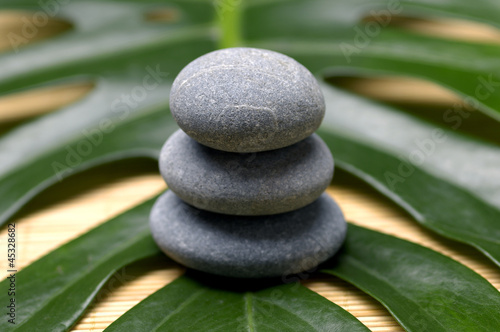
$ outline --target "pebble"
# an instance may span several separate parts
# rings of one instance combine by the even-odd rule
[[[243,154],[226,152],[213,149],[200,144],[179,129],[167,140],[160,154],[160,171],[169,188],[186,202],[198,208],[214,212],[237,215],[266,215],[287,212],[303,207],[318,198],[331,182],[334,168],[334,161],[328,148],[319,136],[314,134],[295,144],[278,150]]]
[[[175,79],[170,95],[170,109],[179,126],[190,136],[199,142],[215,149],[231,152],[256,152],[277,149],[296,143],[310,135],[319,127],[325,112],[325,104],[321,90],[314,76],[303,66],[288,56],[271,51],[252,48],[230,48],[212,52],[198,58],[186,66]]]
[[[210,273],[224,276],[246,278],[278,277],[309,270],[333,256],[343,243],[346,232],[346,223],[339,207],[327,194],[323,194],[313,203],[295,211],[271,216],[231,216],[200,210],[185,203],[171,191],[167,191],[156,202],[151,212],[150,223],[153,236],[159,247],[171,258],[188,267]]]

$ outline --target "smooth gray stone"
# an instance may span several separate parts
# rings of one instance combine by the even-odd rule
[[[278,215],[253,217],[223,215],[197,209],[185,203],[172,192],[168,191],[159,198],[153,207],[150,218],[150,225],[153,237],[158,245],[169,257],[188,267],[206,272],[230,277],[253,278],[284,276],[312,269],[334,255],[343,243],[347,228],[342,212],[336,203],[325,193],[309,205],[298,210]]]
[[[167,140],[160,154],[160,171],[170,189],[186,202],[198,208],[214,212],[237,215],[264,215],[288,212],[302,207],[314,201],[330,184],[333,174],[334,164],[332,156],[328,148],[321,138],[315,134],[291,146],[276,150],[247,154],[231,153],[213,149],[200,144],[185,134],[182,130],[178,130]]]
[[[281,148],[297,142],[312,134],[319,127],[325,112],[325,104],[321,90],[314,76],[303,66],[291,58],[282,54],[266,50],[250,48],[231,48],[212,52],[200,57],[189,64],[182,70],[174,81],[170,96],[170,109],[179,126],[190,136],[203,144],[216,149],[232,152],[256,152]]]

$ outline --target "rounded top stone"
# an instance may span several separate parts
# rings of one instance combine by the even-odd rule
[[[179,126],[190,136],[200,143],[218,150],[233,152],[256,152],[276,149],[291,145],[311,135],[319,126],[324,116],[325,106],[323,95],[316,79],[306,68],[288,56],[273,51],[251,48],[229,48],[208,53],[191,62],[179,74],[174,81],[170,95],[170,109]]]

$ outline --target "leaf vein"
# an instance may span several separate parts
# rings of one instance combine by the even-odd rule
[[[175,310],[171,312],[162,319],[156,326],[151,329],[151,331],[158,331],[158,329],[162,327],[162,325],[166,323],[167,321],[180,312],[191,303],[199,297],[204,293],[208,292],[207,291],[206,289],[201,289],[195,292],[183,301]]]

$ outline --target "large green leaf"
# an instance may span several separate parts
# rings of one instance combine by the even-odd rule
[[[487,332],[500,330],[500,292],[479,275],[454,260],[421,246],[387,235],[349,224],[345,245],[331,266],[321,271],[338,276],[379,300],[408,332],[432,331],[437,332],[482,331]]]
[[[0,300],[7,306],[10,302],[10,298],[15,298],[16,311],[15,324],[8,323],[7,316],[0,323],[0,331],[66,331],[76,322],[108,279],[121,268],[135,261],[158,254],[160,251],[150,235],[148,216],[154,200],[151,200],[113,219],[57,249],[24,269],[15,275],[15,294],[10,294],[6,291],[1,293]],[[7,279],[0,283],[0,287],[5,290],[9,289],[11,280]],[[123,283],[127,280],[118,280]]]
[[[171,83],[178,71],[188,62],[214,48],[211,38],[204,25],[211,16],[209,10],[188,4],[173,6],[180,18],[175,24],[159,24],[145,23],[143,17],[150,6],[130,4],[111,4],[88,2],[81,2],[63,7],[64,14],[81,20],[75,30],[50,42],[33,45],[17,53],[11,53],[0,56],[0,91],[8,91],[56,79],[62,82],[71,79],[90,80],[95,82],[95,87],[85,99],[55,113],[40,118],[5,135],[0,141],[0,223],[4,222],[33,196],[52,184],[76,172],[113,160],[142,156],[156,158],[160,147],[176,127],[168,112],[168,96]],[[90,25],[93,21],[109,11],[113,14],[106,21],[99,24]],[[81,17],[82,11],[88,14]]]
[[[350,1],[307,0],[273,1],[134,1],[119,0],[98,1],[83,0],[56,6],[54,14],[73,23],[74,28],[63,35],[0,55],[0,95],[35,87],[78,80],[95,82],[95,88],[84,100],[18,128],[0,139],[0,222],[5,221],[33,196],[56,181],[76,172],[113,160],[141,156],[157,157],[161,145],[175,127],[167,111],[169,86],[177,72],[192,59],[215,48],[215,39],[219,36],[219,45],[232,46],[236,43],[278,50],[296,58],[316,73],[359,75],[397,74],[419,77],[436,82],[467,98],[467,102],[498,120],[500,110],[498,46],[444,40],[386,27],[367,37],[366,26],[360,23],[361,18],[372,12],[390,9],[387,1],[354,0]],[[331,148],[340,166],[367,181],[407,210],[420,222],[443,235],[474,245],[500,265],[499,240],[500,177],[498,148],[446,130],[446,141],[437,143],[421,165],[412,165],[411,175],[401,177],[399,155],[408,155],[421,148],[413,142],[432,138],[434,127],[396,110],[381,106],[325,86],[328,111],[321,133]],[[146,220],[150,202],[57,250],[18,274],[18,300],[23,303],[23,311],[18,312],[18,329],[65,330],[75,322],[107,278],[123,265],[158,252],[149,235]],[[411,16],[443,16],[469,19],[498,26],[499,3],[485,0],[478,1],[458,0],[453,2],[418,0],[405,0],[396,14]],[[286,308],[308,313],[299,318],[286,315],[298,325],[323,313],[317,310],[314,314],[300,302],[305,298],[311,298],[312,307],[345,316],[344,312],[309,293],[299,290],[301,299],[271,302],[277,313]],[[447,259],[449,269],[443,272],[448,279],[451,271],[470,281],[466,285],[489,298],[487,283],[462,266]],[[392,311],[405,326],[417,327],[421,312],[429,322],[429,313],[417,310],[416,322],[407,321],[405,315],[414,302],[390,304]],[[2,7],[48,12],[39,0],[0,0]],[[477,326],[498,327],[495,313],[487,307],[477,319]],[[167,22],[146,22],[146,14],[158,8],[169,11]],[[445,284],[443,291],[426,300],[447,305]],[[415,270],[410,270],[421,277],[422,292],[433,282]],[[459,295],[477,299],[458,282]],[[397,253],[410,255],[416,249],[411,246]],[[379,238],[367,231],[366,244]],[[373,256],[372,251],[365,251],[363,257],[369,261]],[[371,293],[389,306],[388,301],[379,294]],[[241,305],[243,294],[232,294]],[[263,290],[259,299],[272,295]],[[447,322],[455,314],[447,310]],[[497,303],[497,297],[491,296],[490,304]],[[441,277],[439,267],[433,273]],[[463,319],[463,311],[459,311],[458,318]],[[153,75],[151,71],[166,73]]]
[[[180,69],[188,62],[214,48],[212,32],[209,28],[214,16],[212,7],[209,3],[182,1],[169,1],[165,7],[159,7],[172,12],[170,21],[158,23],[146,21],[147,13],[160,6],[153,1],[148,3],[120,1],[102,1],[82,0],[57,6],[51,10],[41,7],[38,1],[28,1],[29,5],[8,3],[5,7],[31,9],[36,13],[44,13],[66,19],[74,25],[73,29],[49,41],[34,43],[17,51],[0,55],[0,94],[33,86],[47,84],[54,80],[85,75],[91,79],[95,77],[107,77],[123,79],[124,74],[134,71],[141,76],[130,77],[136,86],[144,86],[145,67],[160,68],[169,74],[169,79],[173,80]],[[125,85],[120,92],[131,94],[130,88]],[[19,38],[29,39],[19,34]]]
[[[97,86],[85,99],[58,112],[36,120],[9,133],[0,140],[0,221],[5,221],[33,196],[51,184],[75,172],[112,160],[141,156],[156,157],[162,143],[175,127],[166,111],[170,82],[179,70],[192,59],[215,48],[214,36],[223,36],[225,46],[238,42],[279,50],[297,58],[312,70],[330,73],[348,72],[355,74],[391,73],[416,76],[435,81],[471,99],[481,109],[496,118],[499,109],[497,85],[499,46],[444,40],[387,27],[374,34],[364,46],[356,45],[357,35],[364,26],[359,22],[364,15],[390,8],[388,2],[360,0],[350,1],[303,0],[281,1],[221,2],[199,1],[97,1],[83,0],[58,7],[55,14],[74,23],[74,29],[48,41],[40,42],[0,56],[0,95],[32,87],[77,80],[92,80]],[[340,166],[364,179],[407,210],[419,221],[441,234],[475,246],[499,264],[499,231],[500,184],[498,148],[449,131],[445,142],[439,142],[421,165],[413,165],[410,176],[401,176],[399,156],[413,153],[421,148],[413,142],[433,138],[433,127],[395,110],[369,103],[354,96],[324,87],[329,109],[321,133],[328,142]],[[499,4],[484,0],[472,5],[466,0],[454,2],[401,1],[402,11],[398,15],[419,16],[423,15],[457,17],[498,25],[495,14]],[[2,0],[3,7],[41,11],[38,0],[9,1]],[[171,12],[168,22],[153,23],[145,20],[146,14],[159,7]],[[145,77],[160,79],[156,88],[146,89]],[[362,51],[346,56],[344,47],[350,43]],[[476,91],[490,91],[488,98],[481,98]],[[136,95],[136,99],[128,103],[123,95]],[[151,75],[154,70],[169,74]],[[492,80],[491,86],[485,86],[484,80]]]
[[[181,277],[150,296],[134,307],[109,326],[105,331],[204,331],[326,331],[370,331],[348,312],[317,294],[296,283],[265,287],[254,285],[255,281],[236,282],[230,279],[216,278],[205,275],[194,278],[189,276]]]
[[[309,0],[296,0],[292,1],[265,1],[254,4],[245,13],[244,35],[248,45],[276,50],[294,57],[313,71],[328,70],[329,74],[372,75],[386,74],[410,76],[426,79],[438,83],[463,96],[468,104],[477,108],[500,121],[500,45],[495,45],[462,42],[418,35],[408,31],[391,28],[388,24],[396,15],[430,17],[441,16],[468,19],[499,26],[498,15],[500,8],[499,3],[487,0],[474,1],[460,0],[452,2],[419,0],[388,1],[357,0],[349,1]],[[362,17],[372,15],[378,19],[366,24],[361,23]]]
[[[472,245],[484,253],[498,265],[500,264],[500,174],[498,166],[500,162],[500,148],[421,121],[396,109],[374,103],[324,84],[323,89],[328,108],[343,110],[327,112],[320,133],[331,149],[339,166],[366,181],[406,210],[419,222],[430,229],[450,238]]]
[[[121,92],[124,85],[134,88],[133,81],[128,81],[124,78],[121,82],[112,82],[105,80],[98,83],[96,88],[87,99],[62,111],[36,120],[6,135],[0,142],[0,154],[2,161],[0,169],[0,222],[4,222],[24,204],[42,190],[72,174],[106,162],[139,156],[157,158],[160,147],[166,139],[177,127],[167,110],[168,106],[161,102],[162,95],[168,94],[168,86],[164,86],[156,91],[158,98],[149,98],[139,112],[128,108],[115,108],[111,106]]]
[[[6,197],[0,210],[4,219],[21,206],[23,202],[54,181],[54,163],[64,165],[72,144],[86,144],[89,139],[81,132],[97,130],[102,119],[116,121],[116,129],[125,122],[128,126],[127,130],[133,130],[137,116],[147,123],[149,114],[166,107],[169,83],[180,69],[193,58],[214,48],[215,43],[211,41],[215,18],[219,18],[226,30],[233,28],[237,30],[239,21],[231,18],[240,16],[239,2],[212,5],[202,1],[153,1],[146,3],[135,1],[91,1],[87,0],[58,7],[57,15],[74,23],[75,29],[51,40],[35,44],[0,56],[0,91],[6,92],[59,80],[78,79],[97,80],[97,87],[86,100],[7,135],[0,141],[0,151],[3,162],[0,168],[0,188]],[[347,65],[358,72],[365,69],[364,65],[349,65],[345,59],[332,57],[328,52],[310,47],[307,42],[328,43],[329,47],[338,48],[342,40],[354,41],[356,30],[352,28],[369,12],[393,8],[383,1],[356,0],[351,2],[315,0],[296,0],[292,1],[260,1],[243,3],[242,26],[243,42],[247,44],[271,42],[270,48],[289,47],[285,52],[300,59],[312,70],[345,70]],[[397,67],[409,75],[414,68],[421,74],[426,63],[436,63],[432,73],[442,75],[455,82],[470,82],[459,69],[472,68],[485,74],[496,72],[499,47],[495,45],[470,44],[414,35],[405,31],[384,28],[382,34],[373,37],[360,55],[389,70],[385,61],[393,62],[393,57],[400,57],[409,63]],[[440,15],[467,18],[496,25],[492,12],[499,6],[486,1],[472,7],[469,2],[462,0],[452,6],[446,3],[422,1],[401,2],[402,15]],[[150,134],[139,144],[133,139],[128,139],[117,129],[105,136],[100,159],[82,155],[82,164],[71,168],[75,171],[109,160],[137,155],[139,150],[148,150],[147,155],[158,154],[150,149],[165,137]],[[142,87],[144,78],[157,68],[168,76],[139,103],[128,106],[131,116],[120,119],[126,106],[121,94],[131,95],[136,87]],[[165,23],[145,22],[144,15],[158,7],[172,11],[172,19]],[[40,10],[39,1],[4,1],[4,7]],[[166,123],[153,118],[147,132],[161,132]],[[489,184],[483,182],[464,184],[474,191]],[[24,170],[44,172],[44,176],[29,178]],[[378,60],[369,47],[378,48],[386,57]],[[443,63],[457,67],[447,72],[440,72]],[[42,159],[50,154],[59,154],[50,156],[51,164]],[[466,90],[455,87],[457,91],[467,95]],[[436,52],[438,45],[447,51]],[[22,180],[11,172],[27,178]],[[385,36],[385,32],[390,35],[390,43]],[[358,119],[354,119],[352,125],[357,125]],[[240,37],[232,37],[234,43]],[[57,131],[47,130],[53,126]],[[70,174],[63,171],[57,175]]]

